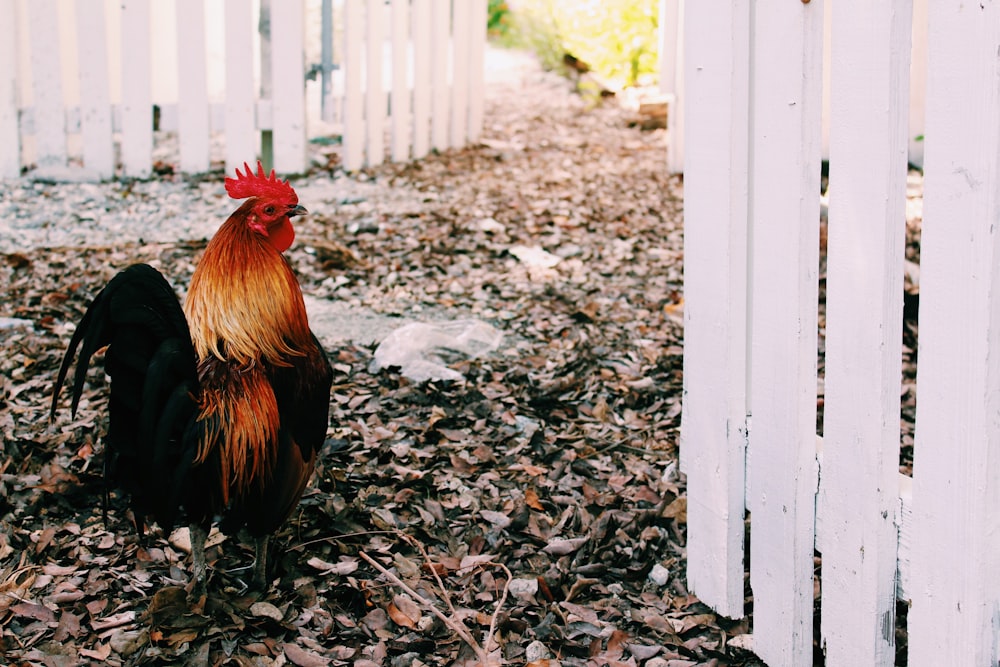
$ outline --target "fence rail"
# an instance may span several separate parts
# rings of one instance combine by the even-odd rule
[[[749,512],[754,651],[772,667],[813,665],[814,553],[822,553],[822,641],[828,665],[894,665],[896,600],[908,601],[908,665],[997,665],[1000,654],[1000,410],[1000,123],[1000,4],[941,0],[929,8],[924,198],[920,262],[919,351],[913,477],[899,475],[902,321],[912,0],[837,0],[831,11],[830,176],[823,437],[816,436],[821,127],[824,2],[784,3],[723,0],[685,5],[685,354],[681,462],[688,479],[688,580],[693,592],[719,612],[736,618],[744,614],[744,519]]]
[[[94,178],[148,177],[154,162],[154,113],[158,130],[178,135],[176,167],[187,174],[208,171],[214,160],[224,159],[227,172],[267,150],[280,173],[299,173],[308,167],[307,142],[316,132],[339,132],[343,137],[343,164],[349,171],[391,160],[419,158],[431,150],[458,147],[477,138],[483,123],[483,60],[486,32],[486,0],[295,0],[278,3],[266,0],[173,0],[157,3],[146,0],[0,0],[0,142],[0,178],[14,178],[27,168],[76,166]],[[306,40],[308,25],[320,23],[320,2],[327,4],[326,15],[344,23],[342,59],[322,94],[307,95],[306,52],[319,54],[323,47]],[[320,100],[334,109],[321,124]],[[330,30],[321,34],[330,54]],[[391,135],[390,156],[383,139]],[[262,148],[262,132],[271,144]]]

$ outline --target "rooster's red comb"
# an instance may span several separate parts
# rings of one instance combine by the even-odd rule
[[[293,203],[297,203],[297,196],[294,190],[287,181],[282,181],[276,178],[273,168],[269,176],[265,175],[263,166],[258,159],[257,166],[257,174],[254,173],[245,161],[244,165],[245,173],[241,173],[237,167],[236,172],[236,178],[225,178],[225,189],[231,198],[236,199],[265,196],[289,200]]]

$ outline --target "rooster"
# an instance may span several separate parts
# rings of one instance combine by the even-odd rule
[[[93,300],[70,340],[53,392],[50,419],[55,417],[59,395],[78,347],[80,352],[72,384],[72,411],[75,416],[92,355],[106,345],[104,368],[111,381],[104,475],[107,489],[114,485],[127,493],[140,536],[149,517],[168,530],[183,515],[190,527],[194,596],[204,596],[208,571],[203,547],[214,518],[221,517],[220,530],[231,534],[245,527],[255,540],[254,587],[266,586],[268,537],[291,515],[308,481],[327,430],[332,370],[318,339],[311,333],[299,284],[283,255],[295,238],[290,218],[306,213],[289,183],[266,175],[259,161],[255,175],[247,164],[224,184],[231,198],[247,200],[224,222],[208,245],[192,277],[183,309],[167,280],[148,264],[134,264],[116,275]]]

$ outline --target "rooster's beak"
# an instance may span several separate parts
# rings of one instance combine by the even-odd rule
[[[290,208],[287,214],[289,218],[291,217],[304,215],[308,213],[307,209],[300,205],[296,205]]]

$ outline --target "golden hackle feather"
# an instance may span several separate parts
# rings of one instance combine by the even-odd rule
[[[249,200],[222,225],[209,244],[193,276],[184,308],[190,327],[196,354],[200,360],[210,356],[249,368],[262,359],[275,366],[288,366],[288,357],[300,357],[312,345],[303,298],[296,278],[281,254],[245,225],[245,215],[254,200]]]

